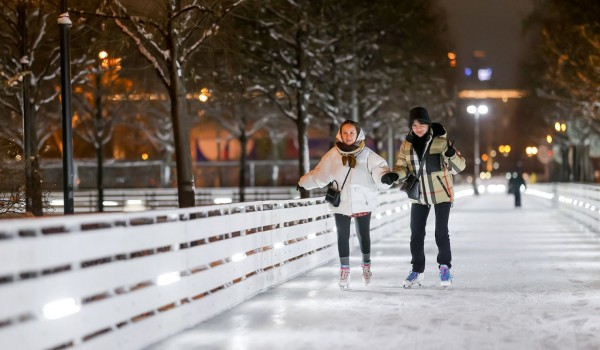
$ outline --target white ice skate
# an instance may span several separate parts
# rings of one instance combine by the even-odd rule
[[[370,284],[372,275],[370,268],[370,264],[363,264],[361,265],[362,269],[362,279],[366,286],[367,286]]]
[[[347,268],[341,268],[340,271],[340,275],[338,284],[340,288],[341,289],[345,289],[349,287],[350,274],[350,270]]]

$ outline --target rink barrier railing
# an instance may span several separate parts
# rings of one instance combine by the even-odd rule
[[[174,209],[178,208],[178,196],[176,188],[156,188],[152,189],[104,189],[103,194],[104,212],[142,211],[149,210]],[[223,187],[219,188],[195,188],[195,206],[222,204],[229,202],[240,202],[240,194],[239,187]],[[299,198],[299,193],[295,187],[249,187],[244,190],[245,201],[249,202],[269,200],[286,200]],[[98,211],[98,192],[94,190],[78,190],[73,192],[74,209],[75,213],[89,213]],[[49,192],[50,206],[44,211],[48,214],[63,214],[63,192]],[[313,190],[311,195],[316,196],[324,194],[324,190]]]
[[[198,324],[271,287],[325,263],[337,257],[335,223],[322,197],[305,199],[250,202],[171,210],[74,215],[3,221],[0,230],[0,344],[7,349],[139,349]],[[372,215],[372,237],[374,241],[386,235],[406,229],[410,205],[405,195],[396,188],[379,194],[379,207]]]
[[[528,186],[525,193],[529,195],[534,195],[548,201],[551,206],[558,209],[562,214],[580,224],[592,232],[600,233],[600,185],[593,184],[571,183],[541,183]]]

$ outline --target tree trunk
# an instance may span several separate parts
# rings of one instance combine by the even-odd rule
[[[27,25],[27,3],[21,1],[18,6],[18,17],[19,29],[21,37],[21,43],[20,47],[22,74],[22,96],[23,128],[23,151],[25,162],[25,189],[26,211],[31,213],[36,216],[43,215],[41,179],[38,157],[38,142],[35,125],[36,123],[35,112],[31,105],[30,96],[30,89],[31,77],[29,73],[31,68],[28,59],[29,55]]]
[[[195,207],[195,185],[192,168],[190,142],[190,135],[189,133],[186,95],[182,80],[177,75],[175,68],[171,74],[171,85],[169,93],[171,100],[171,113],[173,124],[175,147],[177,178],[178,196],[180,208]]]
[[[239,177],[239,194],[240,202],[245,202],[245,188],[246,170],[247,156],[246,158],[247,140],[247,135],[244,129],[239,136],[239,140],[241,148],[240,164]]]
[[[102,78],[100,69],[100,65],[98,65],[98,70],[96,73],[96,83],[95,110],[96,114],[95,119],[95,144],[97,156],[97,190],[98,194],[97,203],[98,211],[103,213],[104,209],[103,204],[104,200],[103,175],[103,140],[104,128],[102,114]]]
[[[171,104],[171,114],[173,125],[176,160],[178,194],[179,208],[195,207],[195,186],[191,158],[189,123],[187,109],[186,91],[182,75],[183,67],[183,62],[179,62],[179,49],[177,42],[177,37],[176,28],[173,28],[173,21],[169,21],[169,32],[167,38],[167,47],[169,51],[169,77],[170,84],[168,87]],[[175,12],[179,11],[181,4],[179,0],[174,0],[171,9]]]
[[[239,110],[236,105],[232,105],[232,114],[235,120],[239,116],[240,120],[240,124],[238,140],[239,140],[241,149],[240,161],[239,178],[239,202],[245,202],[245,191],[246,169],[246,165],[247,161],[246,154],[248,136],[246,132],[246,125],[247,121],[246,114],[242,111],[241,115],[239,114]]]
[[[297,113],[298,116],[296,121],[297,126],[299,151],[299,178],[305,174],[310,170],[308,137],[307,136],[307,126],[305,117],[305,113],[303,112],[301,107],[299,107]],[[309,196],[308,191],[301,191],[301,198],[308,198]]]
[[[303,22],[299,26],[296,36],[296,41],[298,44],[296,48],[296,53],[298,69],[300,73],[299,80],[301,85],[296,90],[296,120],[298,137],[299,155],[299,178],[307,173],[310,169],[309,148],[307,134],[307,128],[308,102],[307,97],[309,93],[306,79],[311,75],[308,74],[309,60],[305,55],[305,49],[307,46],[307,22]],[[301,198],[309,198],[308,191],[301,191]]]

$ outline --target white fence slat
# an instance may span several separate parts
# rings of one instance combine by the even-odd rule
[[[34,271],[65,265],[78,264],[83,261],[96,259],[161,247],[186,241],[186,233],[183,222],[175,222],[167,226],[160,224],[129,227],[119,227],[108,229],[101,229],[77,233],[58,234],[36,238],[18,239],[12,240],[0,245],[0,256],[7,260],[5,264],[0,265],[0,275],[8,274],[17,272]]]
[[[275,230],[277,234],[276,237],[280,241],[287,241],[307,236],[310,233],[316,233],[326,231],[331,231],[335,226],[335,222],[333,218],[330,218],[325,220],[319,220],[288,227],[282,227]]]
[[[154,279],[160,274],[187,269],[189,256],[185,251],[170,252],[128,260],[119,261],[78,270],[57,274],[5,285],[0,288],[0,318],[13,316],[22,313],[39,311],[46,303],[65,297],[73,297],[77,299],[115,290],[120,287],[128,287],[138,283]],[[15,304],[14,300],[21,300]]]
[[[220,235],[257,227],[262,226],[262,218],[259,214],[260,212],[250,212],[248,213],[239,213],[223,215],[191,220],[187,222],[191,240],[197,240]]]

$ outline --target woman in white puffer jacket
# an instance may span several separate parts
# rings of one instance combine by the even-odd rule
[[[336,145],[323,156],[317,166],[299,180],[298,186],[307,190],[318,188],[323,188],[335,180],[341,190],[340,204],[337,208],[329,204],[329,210],[334,213],[336,223],[338,239],[338,250],[341,264],[339,286],[345,289],[349,284],[349,244],[351,219],[355,218],[356,230],[362,254],[362,276],[364,283],[368,285],[372,276],[370,268],[370,223],[371,213],[377,206],[377,194],[378,190],[388,189],[392,186],[381,182],[382,175],[390,172],[389,166],[385,160],[365,145],[365,136],[358,123],[347,119],[341,126],[336,136]]]

